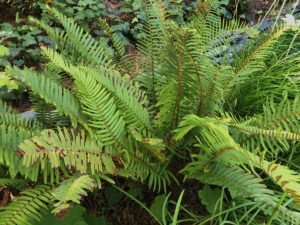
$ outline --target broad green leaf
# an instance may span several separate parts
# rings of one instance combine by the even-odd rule
[[[215,210],[217,203],[220,198],[222,191],[219,189],[211,189],[209,185],[205,185],[203,189],[198,192],[198,195],[201,200],[201,203],[206,206],[207,210],[211,213],[213,213]]]
[[[161,222],[163,218],[163,209],[164,203],[167,197],[166,195],[159,195],[161,196],[157,196],[154,201],[150,208],[151,211]],[[168,213],[169,212],[166,212],[166,216]]]
[[[56,216],[50,212],[52,211],[50,209],[46,215],[45,215],[39,223],[35,224],[36,225],[87,225],[89,224],[85,222],[84,217],[86,210],[84,207],[80,206],[75,206],[65,212],[64,211],[64,215]]]
[[[0,72],[0,87],[5,86],[6,86],[8,90],[14,89],[18,89],[19,86],[17,82],[13,80],[11,80],[11,78],[7,76],[4,72]]]
[[[112,225],[111,223],[106,220],[104,216],[97,217],[95,214],[86,214],[84,215],[85,221],[86,221],[88,225]]]
[[[9,55],[9,49],[2,45],[0,45],[0,58],[2,56]]]

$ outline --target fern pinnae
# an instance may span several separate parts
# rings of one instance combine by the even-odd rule
[[[60,13],[54,8],[47,7],[47,9],[62,25],[65,29],[65,31],[68,36],[68,42],[65,42],[72,48],[70,49],[76,50],[79,54],[79,59],[82,58],[86,59],[90,64],[104,66],[108,68],[113,68],[112,59],[112,55],[106,47],[96,41],[92,36],[87,33],[84,33],[83,29],[78,26],[73,20]]]
[[[64,129],[60,129],[56,132],[52,130],[45,130],[41,132],[41,134],[25,141],[19,145],[20,150],[22,150],[22,162],[24,166],[35,168],[39,171],[39,170],[45,174],[52,173],[65,166],[69,168],[73,168],[77,171],[84,173],[90,172],[92,175],[96,173],[114,174],[116,166],[113,157],[117,154],[116,150],[113,150],[100,145],[95,141],[86,136],[83,131],[79,134],[75,135],[73,130],[69,131],[65,128]]]
[[[33,222],[38,222],[41,220],[43,213],[45,213],[52,201],[51,187],[43,185],[41,185],[32,189],[28,189],[22,192],[21,191],[21,196],[17,197],[15,200],[5,207],[0,210],[0,224],[8,224],[29,225]]]
[[[227,86],[231,84],[235,79],[244,79],[248,75],[254,72],[261,71],[264,67],[264,62],[271,53],[271,48],[281,36],[285,34],[287,30],[290,30],[289,26],[285,25],[280,25],[272,31],[267,35],[262,40],[255,44],[251,43],[246,46],[245,54],[241,57],[239,53],[237,58],[234,61],[234,75],[227,81]]]
[[[10,75],[15,78],[20,80],[30,87],[33,92],[37,94],[47,102],[54,105],[59,111],[65,114],[70,117],[76,127],[77,121],[84,125],[85,125],[85,120],[82,114],[79,106],[78,101],[73,94],[69,91],[61,87],[58,83],[54,82],[40,74],[38,77],[37,73],[30,70],[26,70],[22,71],[16,68],[14,68],[10,71]]]
[[[80,200],[82,196],[87,196],[87,192],[89,189],[89,191],[93,189],[95,185],[94,181],[90,176],[86,175],[75,175],[73,176],[66,179],[68,180],[63,181],[58,188],[56,188],[53,193],[54,197],[58,202],[54,203],[55,208],[52,212],[56,214],[71,207],[70,202],[74,202],[75,203],[80,204]]]

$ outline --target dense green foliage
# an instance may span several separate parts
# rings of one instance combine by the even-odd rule
[[[179,206],[184,199],[184,190],[176,202],[170,201],[170,195],[159,196],[149,210],[135,196],[130,196],[149,212],[159,224],[177,224],[181,222],[188,224],[300,224],[299,125],[300,113],[299,76],[300,54],[299,25],[279,20],[264,33],[253,27],[234,19],[228,21],[222,18],[223,3],[216,0],[201,1],[186,21],[180,1],[172,1],[172,7],[166,7],[160,0],[144,0],[141,6],[146,13],[142,21],[143,29],[138,41],[136,54],[127,54],[124,40],[102,19],[97,20],[109,39],[109,44],[97,40],[88,32],[55,8],[45,7],[46,12],[60,25],[52,27],[47,22],[31,17],[30,21],[48,34],[56,45],[41,47],[46,63],[40,65],[41,70],[26,68],[8,67],[6,71],[10,78],[19,81],[29,89],[33,109],[37,114],[35,119],[23,118],[4,102],[0,101],[0,161],[3,172],[0,178],[0,185],[6,187],[27,186],[14,201],[0,209],[0,224],[43,224],[46,218],[51,218],[50,210],[53,214],[62,214],[77,204],[81,204],[89,193],[101,188],[105,182],[124,192],[114,183],[121,178],[141,182],[154,191],[168,193],[172,185],[180,189],[183,182],[178,174],[184,175],[185,182],[191,180],[204,186],[197,191],[202,204],[207,208],[208,216],[195,215],[189,207]],[[240,50],[232,51],[232,39],[241,34],[248,35],[247,44]],[[174,205],[174,212],[169,213],[169,205]]]

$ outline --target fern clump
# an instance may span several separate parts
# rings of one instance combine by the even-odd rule
[[[41,71],[13,67],[6,69],[11,78],[23,83],[29,88],[33,108],[37,113],[37,118],[30,120],[22,118],[4,102],[0,101],[0,163],[7,168],[7,174],[12,178],[4,177],[0,182],[1,186],[13,185],[19,181],[34,182],[34,188],[27,190],[0,211],[0,222],[4,224],[30,224],[29,220],[40,221],[44,210],[51,209],[53,213],[58,214],[81,202],[88,193],[101,187],[101,182],[114,183],[118,176],[146,183],[154,191],[167,191],[170,185],[180,185],[176,173],[184,174],[185,180],[192,179],[205,184],[221,187],[217,192],[222,194],[214,207],[208,206],[210,216],[206,218],[194,217],[196,223],[204,224],[208,222],[215,224],[223,220],[238,224],[300,224],[300,179],[298,163],[300,105],[299,82],[299,51],[291,50],[298,39],[299,28],[281,22],[277,23],[264,34],[252,27],[237,20],[226,21],[221,16],[220,1],[206,1],[205,8],[195,9],[186,22],[182,15],[176,22],[172,20],[170,9],[158,0],[144,0],[146,18],[143,22],[144,34],[137,44],[138,54],[127,55],[123,43],[104,20],[100,18],[99,22],[111,40],[111,47],[98,42],[69,18],[50,7],[45,8],[62,27],[56,28],[31,17],[31,22],[45,30],[56,43],[56,48],[42,47],[42,51],[48,61]],[[250,36],[242,50],[232,52],[232,37],[241,33]],[[178,172],[171,168],[180,155],[188,162]],[[174,2],[172,6],[178,8],[181,12],[179,3]],[[209,185],[202,192],[210,192]],[[136,62],[141,67],[134,71]]]

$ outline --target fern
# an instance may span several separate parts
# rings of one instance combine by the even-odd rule
[[[22,179],[18,179],[4,178],[0,178],[0,187],[19,187],[23,186],[27,184],[27,181]]]
[[[111,40],[114,47],[119,57],[120,57],[124,56],[125,52],[125,48],[124,45],[118,36],[114,33],[110,27],[106,22],[106,21],[100,18],[99,21],[100,24],[104,30]]]
[[[82,196],[86,196],[87,194],[86,190],[91,190],[94,186],[94,180],[87,175],[79,176],[74,175],[61,183],[59,187],[54,191],[54,198],[59,201],[55,204],[55,208],[53,211],[54,213],[58,213],[63,210],[70,207],[69,201],[70,202],[71,201],[75,203],[80,204],[81,195]]]
[[[62,113],[70,117],[74,126],[76,126],[77,122],[78,122],[85,126],[85,120],[81,112],[78,101],[71,92],[63,88],[55,82],[51,81],[51,80],[44,77],[42,75],[38,76],[36,72],[28,70],[22,71],[17,68],[12,68],[10,75],[20,80],[28,85],[33,92],[37,94],[42,98],[48,103],[52,104]]]
[[[143,7],[146,16],[142,23],[143,27],[137,46],[136,58],[127,55],[123,43],[102,18],[98,21],[110,39],[111,47],[97,41],[72,20],[54,9],[45,7],[58,24],[50,24],[34,19],[30,20],[47,32],[57,45],[55,49],[42,47],[42,52],[49,61],[40,72],[24,69],[11,68],[7,71],[11,77],[24,83],[30,91],[30,99],[37,116],[35,120],[24,119],[0,100],[0,159],[2,174],[0,186],[15,186],[22,177],[35,184],[51,183],[53,188],[42,186],[27,191],[0,212],[0,224],[29,224],[39,221],[45,208],[54,207],[53,213],[63,212],[75,204],[81,204],[93,188],[101,188],[104,182],[113,183],[116,176],[143,182],[152,190],[167,192],[170,186],[179,183],[180,176],[175,176],[169,170],[176,173],[179,156],[187,164],[181,171],[187,179],[195,179],[199,182],[223,187],[222,196],[216,204],[219,210],[203,220],[184,209],[192,218],[185,221],[200,223],[250,223],[299,224],[300,184],[298,147],[300,139],[299,128],[299,54],[297,50],[298,28],[279,23],[264,36],[257,29],[237,20],[228,21],[221,17],[222,11],[221,2],[216,0],[199,1],[196,8],[186,20],[181,1],[144,0]],[[246,44],[240,51],[234,42],[241,36],[245,36]],[[174,221],[174,225],[180,208],[177,204]],[[178,10],[178,17],[171,14],[174,9]]]
[[[213,166],[209,171],[202,173],[199,171],[195,174],[189,174],[188,171],[196,171],[192,168],[187,167],[183,172],[185,172],[189,178],[193,178],[201,181],[202,182],[211,184],[215,185],[224,186],[228,188],[230,192],[232,197],[236,199],[243,198],[251,198],[255,201],[260,203],[260,207],[268,214],[269,208],[276,208],[279,200],[272,196],[275,194],[265,186],[260,179],[256,178],[251,174],[245,173],[242,169],[235,167],[229,168],[223,165],[218,163]],[[293,223],[299,223],[300,219],[300,213],[292,211],[287,208],[283,206],[279,206],[278,213],[284,218]]]
[[[247,164],[254,166],[262,170],[272,178],[274,182],[290,195],[295,201],[299,203],[300,177],[298,173],[284,166],[264,160],[263,155],[259,157],[252,153],[247,151],[239,146],[230,136],[227,129],[220,126],[224,126],[224,122],[220,121],[206,121],[205,119],[194,116],[189,116],[182,123],[178,131],[177,138],[179,140],[192,130],[197,129],[199,133],[199,137],[202,142],[200,146],[205,148],[213,157],[206,160],[207,161],[206,166],[209,166],[210,161],[219,161],[228,163],[232,165]]]
[[[150,97],[150,99],[155,99],[155,88],[157,80],[157,76],[156,72],[159,67],[164,54],[164,50],[166,46],[166,40],[168,39],[164,19],[165,21],[165,16],[161,10],[161,6],[157,0],[147,0],[143,2],[147,16],[147,17],[143,23],[143,28],[144,38],[140,39],[138,44],[139,54],[138,52],[140,58],[138,62],[145,72],[146,73],[150,74],[151,80],[151,84],[148,86],[144,86],[146,87]]]
[[[88,139],[83,132],[75,135],[73,130],[68,131],[67,129],[58,129],[57,133],[52,130],[45,130],[41,132],[40,136],[36,136],[21,143],[19,147],[23,154],[22,160],[24,165],[27,167],[32,167],[43,170],[45,179],[52,169],[64,168],[64,165],[71,169],[72,167],[76,170],[86,174],[89,171],[92,175],[99,172],[104,173],[114,174],[116,166],[112,158],[117,154],[103,146],[99,145],[94,141]]]
[[[299,141],[298,123],[299,117],[299,98],[297,95],[293,101],[288,99],[287,96],[283,96],[282,101],[278,104],[274,102],[274,99],[268,101],[264,108],[263,113],[252,118],[242,123],[235,123],[230,126],[237,129],[243,133],[238,139],[246,148],[252,151],[253,150],[260,146],[265,149],[270,149],[270,152],[276,155],[280,152],[288,150],[292,141]]]
[[[111,68],[113,67],[112,62],[112,54],[110,50],[102,44],[97,42],[92,36],[87,33],[81,28],[71,19],[60,13],[54,8],[46,7],[49,13],[53,15],[57,20],[63,26],[65,30],[61,32],[52,28],[46,24],[35,19],[30,19],[42,28],[45,29],[54,40],[58,41],[59,45],[62,49],[66,49],[67,51],[72,57],[75,62],[84,62],[85,64],[89,64],[103,66],[106,68],[110,67]]]
[[[52,201],[51,189],[49,186],[45,186],[41,185],[36,187],[33,189],[28,189],[22,192],[20,196],[6,207],[0,209],[0,224],[8,224],[29,225],[33,223],[33,222],[37,222],[41,220],[42,216],[47,210],[49,205]]]
[[[23,170],[22,163],[20,162],[17,154],[20,154],[21,152],[22,151],[18,150],[18,145],[24,140],[31,137],[39,132],[39,130],[18,128],[13,127],[9,126],[1,125],[0,128],[0,163],[8,166],[10,175],[14,178],[19,172],[21,173],[25,173],[26,171]],[[27,173],[32,174],[33,171],[28,170],[27,169]]]

